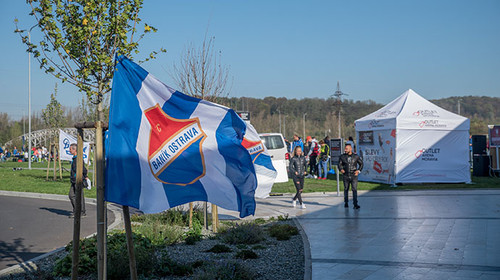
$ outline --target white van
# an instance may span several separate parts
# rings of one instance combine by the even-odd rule
[[[286,144],[284,138],[281,133],[263,133],[259,135],[262,141],[266,147],[271,157],[274,168],[277,170],[277,176],[275,180],[276,183],[284,182],[288,182],[287,165],[288,167],[288,157],[289,157]]]

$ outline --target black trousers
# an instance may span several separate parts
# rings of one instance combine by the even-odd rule
[[[293,176],[293,179],[292,177],[296,190],[296,194],[293,200],[297,200],[298,199],[300,204],[302,204],[303,203],[301,195],[301,190],[303,189],[304,185],[304,177],[301,177]]]
[[[344,174],[343,178],[344,188],[344,202],[348,204],[348,196],[349,188],[352,188],[353,197],[353,201],[354,205],[358,205],[357,192],[358,177],[353,174],[349,175]]]
[[[76,184],[72,183],[69,191],[69,195],[68,195],[73,208],[73,214],[75,213],[76,197]],[[86,213],[85,205],[84,192],[82,188],[82,193],[81,198],[82,196],[81,210],[81,214]]]
[[[317,160],[317,156],[312,156],[311,154],[309,163],[310,169],[310,174],[314,175],[318,175],[318,169]]]

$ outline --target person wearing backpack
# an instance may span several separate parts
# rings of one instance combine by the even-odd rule
[[[318,179],[326,180],[328,171],[327,165],[329,157],[330,148],[329,147],[325,142],[326,141],[322,140],[319,142],[320,148],[319,159],[318,163],[319,167],[319,175]]]
[[[308,159],[309,157],[310,175],[311,175],[315,178],[317,178],[318,171],[317,158],[319,154],[320,146],[318,142],[315,137],[312,137],[310,143],[310,148],[308,153],[307,154]]]

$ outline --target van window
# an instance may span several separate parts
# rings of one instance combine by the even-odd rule
[[[282,139],[281,136],[277,135],[273,135],[271,136],[261,136],[261,138],[263,142],[268,150],[279,149],[284,148],[284,144]]]

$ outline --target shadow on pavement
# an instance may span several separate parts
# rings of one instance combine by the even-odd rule
[[[7,267],[29,260],[43,254],[44,253],[30,252],[30,248],[34,246],[25,247],[24,243],[24,238],[16,238],[12,243],[8,243],[0,240],[0,259],[4,262],[9,262],[13,261],[14,263],[7,265]],[[33,271],[33,268],[29,267],[21,267],[26,271]],[[5,267],[0,268],[0,269],[4,269]]]
[[[67,210],[53,208],[41,207],[39,209],[48,211],[49,212],[54,213],[58,215],[66,216],[70,216],[72,212]]]

